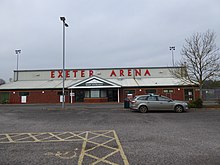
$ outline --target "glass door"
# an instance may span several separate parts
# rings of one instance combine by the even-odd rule
[[[84,102],[85,92],[82,90],[78,90],[76,91],[75,92],[75,96],[76,102]]]
[[[118,101],[118,95],[117,91],[118,93],[117,89],[110,89],[108,90],[107,91],[107,95],[109,103],[110,102],[114,102]]]

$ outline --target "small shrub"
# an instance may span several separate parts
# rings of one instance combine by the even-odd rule
[[[196,100],[195,103],[197,108],[202,108],[203,106],[203,102],[201,98],[200,98]]]
[[[3,99],[5,100],[2,100],[2,104],[8,104],[8,100],[7,99]]]
[[[198,99],[189,103],[189,108],[202,108],[203,106],[203,102],[201,98]]]
[[[189,108],[196,108],[195,104],[193,102],[189,102],[191,103],[188,103]]]

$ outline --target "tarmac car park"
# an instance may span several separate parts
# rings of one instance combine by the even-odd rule
[[[137,164],[159,164],[182,165],[191,164],[196,165],[207,164],[211,165],[220,164],[219,156],[220,146],[220,109],[189,109],[187,113],[170,113],[170,111],[159,111],[155,113],[151,111],[145,114],[132,112],[128,109],[123,108],[123,104],[106,103],[104,104],[82,104],[66,105],[65,110],[61,110],[60,105],[0,105],[0,164],[6,164],[15,165],[19,164],[26,165],[35,165],[41,164],[56,165],[65,164],[70,165],[75,164],[116,164],[120,165]]]

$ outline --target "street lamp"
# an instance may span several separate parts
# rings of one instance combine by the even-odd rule
[[[65,21],[65,17],[60,17],[60,19],[63,23],[63,72],[62,70],[63,76],[63,80],[62,84],[63,82],[62,95],[62,109],[64,109],[65,105],[64,101],[65,103],[65,89],[64,91],[65,85],[65,76],[66,78],[64,71],[65,73],[65,27],[68,27],[68,25]]]
[[[173,51],[175,50],[175,46],[170,46],[172,47],[169,47],[172,53],[172,63],[174,67],[174,55]]]
[[[21,50],[20,49],[16,49],[15,51],[17,58],[17,65],[16,69],[17,67],[16,71],[17,69],[16,82],[18,79],[18,67],[19,55],[21,52]]]

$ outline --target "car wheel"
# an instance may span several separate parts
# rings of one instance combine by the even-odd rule
[[[142,105],[142,106],[139,107],[139,110],[141,113],[145,113],[149,110],[148,109],[147,107]]]
[[[180,113],[184,111],[183,107],[179,105],[178,104],[175,108],[175,112]]]

